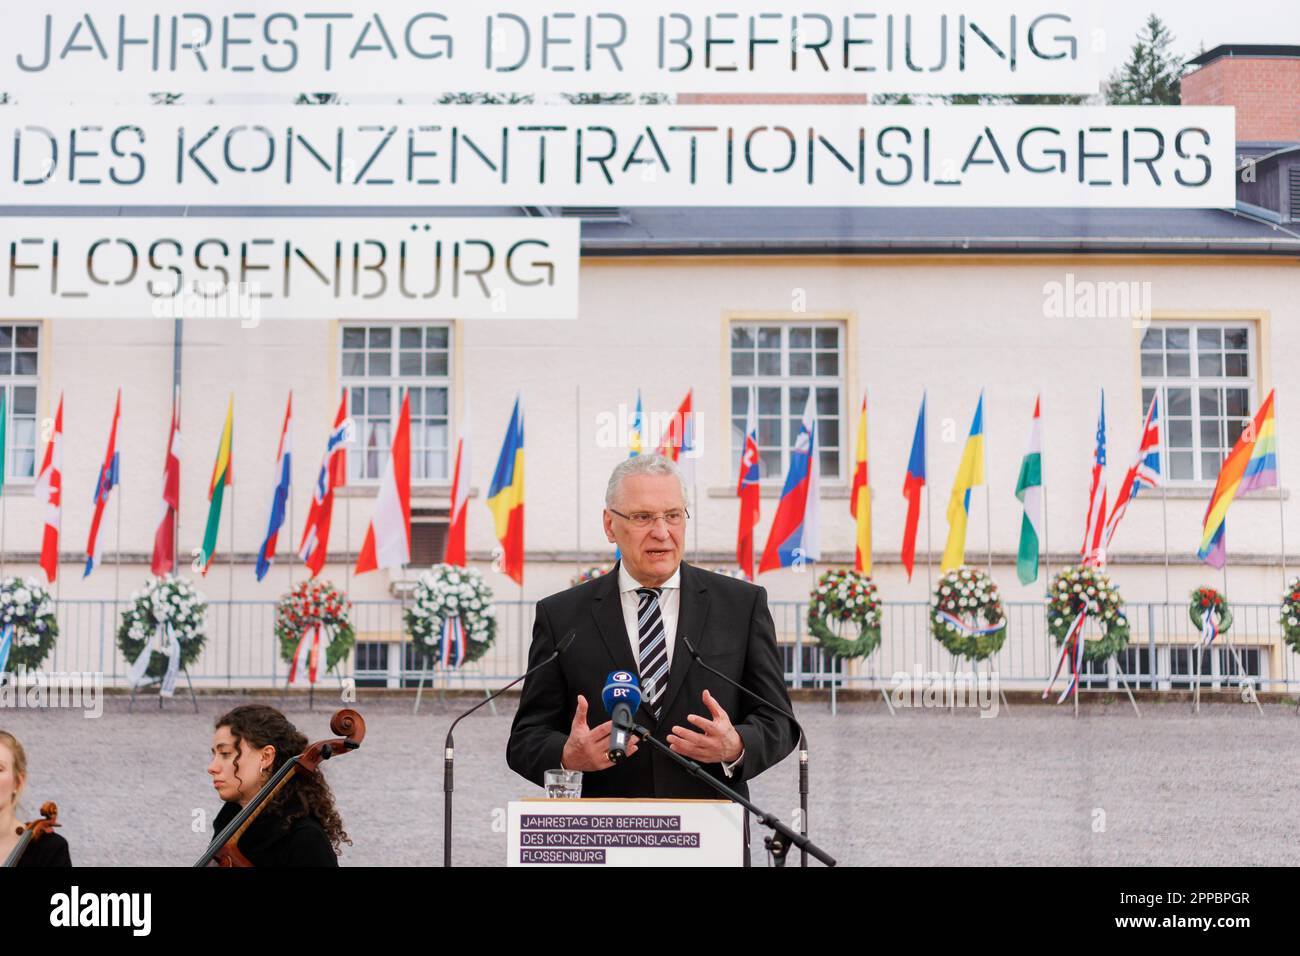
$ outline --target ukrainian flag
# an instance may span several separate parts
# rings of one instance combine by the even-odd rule
[[[524,432],[521,399],[517,396],[513,411],[489,490],[487,504],[493,515],[496,536],[503,547],[502,571],[522,586],[524,559]]]
[[[949,532],[941,564],[941,571],[946,572],[964,565],[967,527],[970,510],[971,487],[984,484],[984,439],[982,401],[984,396],[982,390],[968,438],[964,448],[953,486],[948,507]]]

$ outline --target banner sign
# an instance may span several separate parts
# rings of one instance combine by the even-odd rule
[[[136,217],[0,217],[5,267],[0,316],[65,318],[204,318],[237,320],[247,326],[265,319],[391,318],[396,319],[577,319],[578,309],[579,222],[550,218],[469,218],[422,220],[359,218],[142,218]]]
[[[1077,3],[976,0],[897,0],[881,3],[821,0],[793,7],[782,0],[750,0],[720,4],[597,0],[471,4],[386,0],[369,6],[341,0],[271,0],[219,10],[216,5],[157,0],[9,4],[0,36],[0,88],[17,95],[94,92],[100,96],[157,92],[295,94],[308,90],[433,96],[440,92],[713,92],[1098,93],[1106,38],[1086,6]]]
[[[0,141],[11,143],[10,162],[0,164],[0,205],[227,205],[304,206],[427,205],[446,206],[557,205],[761,207],[774,206],[1232,207],[1234,201],[1235,115],[1231,107],[931,106],[458,106],[159,106],[87,108],[18,105],[0,110]]]

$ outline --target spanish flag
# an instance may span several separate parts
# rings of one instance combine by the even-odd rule
[[[487,504],[493,516],[496,535],[503,549],[501,570],[522,586],[524,562],[524,429],[521,399],[517,396],[510,421],[490,486]]]
[[[940,568],[944,572],[960,567],[965,561],[966,532],[970,509],[971,487],[984,484],[983,395],[982,391],[954,481],[947,512],[950,528]]]
[[[233,394],[229,401],[227,414],[221,436],[210,484],[209,493],[210,504],[199,561],[199,570],[201,574],[206,575],[216,548],[225,486],[232,485]]]
[[[871,542],[871,496],[868,469],[867,412],[867,399],[864,393],[858,425],[853,480],[850,496],[850,510],[856,526],[855,543],[855,571],[870,576],[872,567]]]

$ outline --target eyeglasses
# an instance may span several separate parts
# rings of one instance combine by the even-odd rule
[[[647,529],[654,525],[658,520],[663,519],[666,525],[670,527],[679,527],[690,517],[688,509],[676,509],[660,514],[655,514],[644,512],[637,512],[630,514],[625,514],[614,509],[610,508],[610,512],[626,520],[638,529]]]

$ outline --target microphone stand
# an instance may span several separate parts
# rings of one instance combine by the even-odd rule
[[[808,834],[807,826],[809,789],[809,755],[806,734],[802,725],[792,712],[770,701],[719,671],[704,661],[686,636],[682,634],[682,639],[693,660],[706,670],[715,675],[762,704],[778,712],[793,722],[799,731],[799,784],[801,815],[801,835],[806,838]],[[807,864],[807,854],[801,847],[800,852],[800,866],[806,868]]]
[[[726,798],[748,810],[760,823],[774,831],[774,835],[765,838],[765,844],[777,866],[784,866],[786,856],[791,846],[796,846],[815,857],[829,867],[837,865],[834,859],[805,836],[795,832],[776,816],[761,809],[747,798],[718,780],[706,771],[696,762],[674,751],[665,743],[657,739],[643,726],[633,723],[628,729],[637,735],[639,739],[649,744],[676,762],[693,776],[705,783]]]
[[[546,658],[520,676],[458,716],[449,727],[444,744],[444,842],[443,864],[446,869],[452,866],[452,794],[454,790],[454,746],[453,733],[459,722],[484,706],[490,703],[537,671],[554,662],[570,645],[576,636],[576,629],[570,629],[554,651]]]

